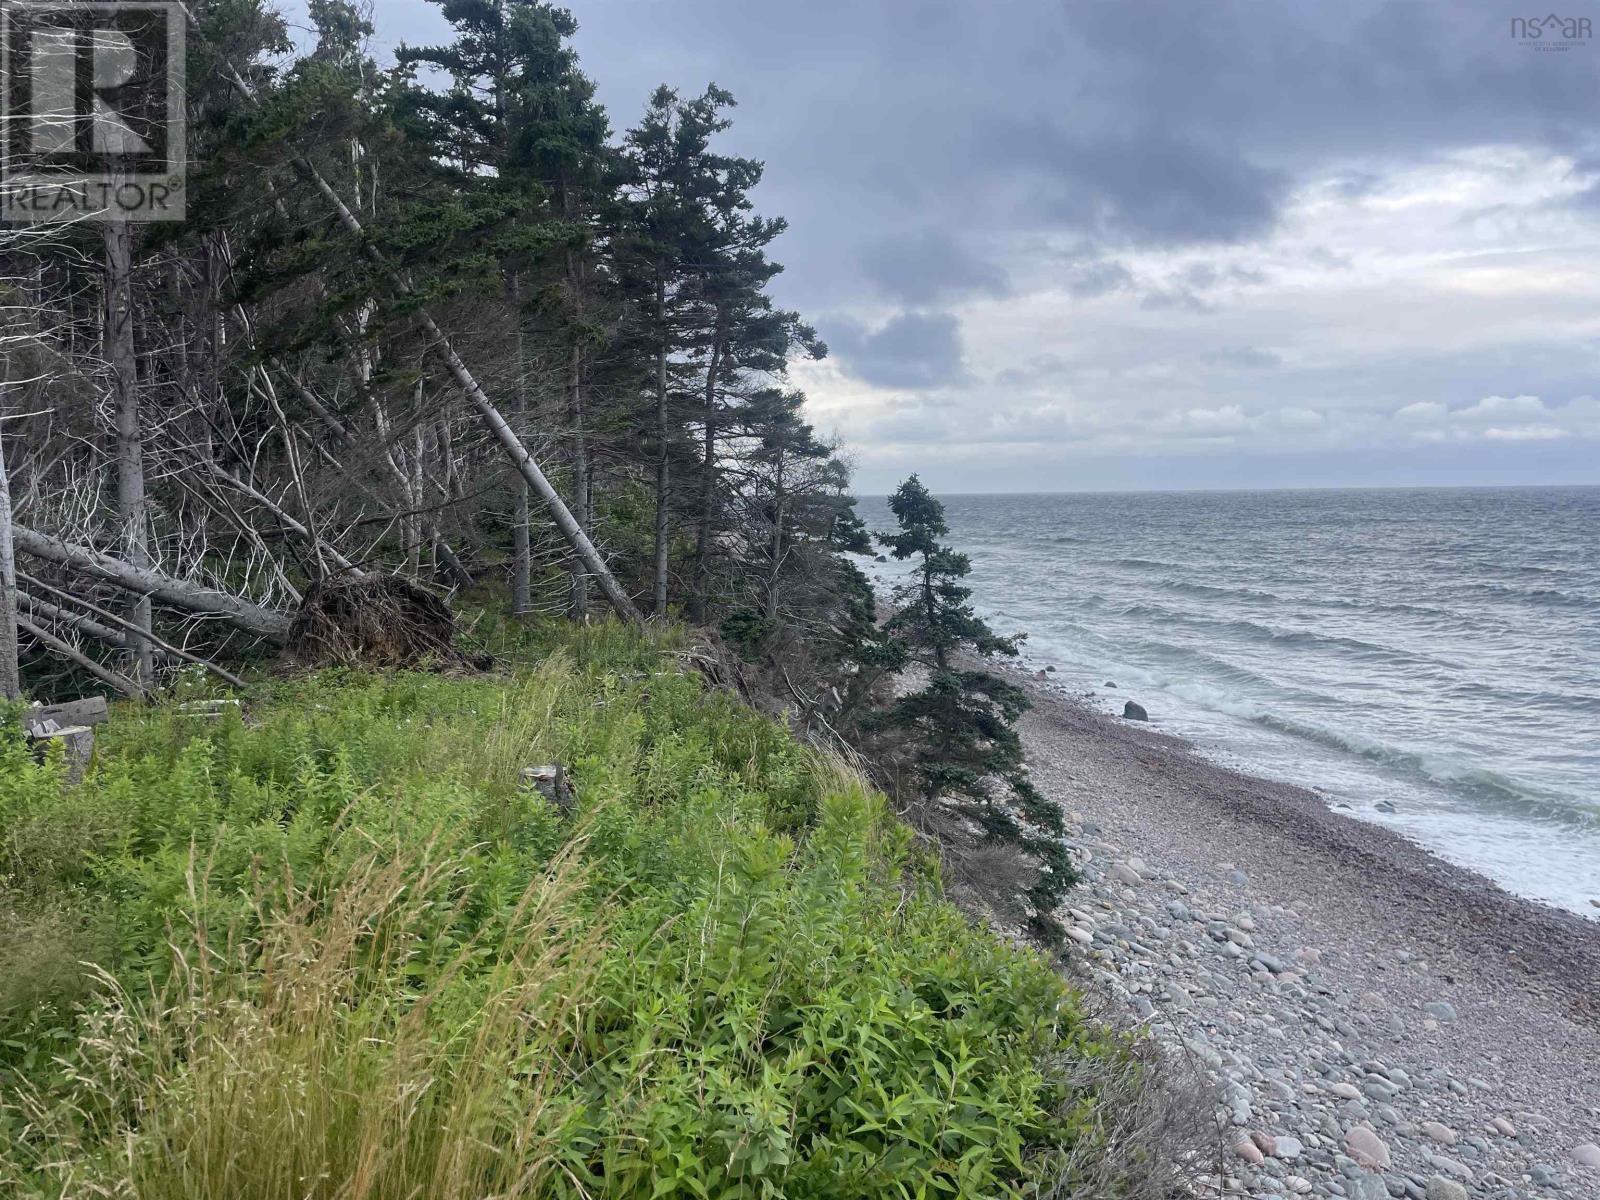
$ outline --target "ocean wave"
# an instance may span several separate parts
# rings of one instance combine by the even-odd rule
[[[1266,729],[1358,757],[1392,772],[1404,774],[1493,806],[1585,828],[1600,826],[1600,805],[1587,803],[1578,798],[1537,788],[1492,770],[1445,755],[1424,752],[1388,743],[1353,731],[1341,731],[1269,712],[1261,712],[1248,719]]]
[[[1423,617],[1436,624],[1459,630],[1471,629],[1472,623],[1461,612],[1447,608],[1404,602],[1356,600],[1334,596],[1311,596],[1242,587],[1208,584],[1180,578],[1160,580],[1158,587],[1187,596],[1246,602],[1288,611],[1298,608],[1340,611],[1376,615],[1395,615]]]
[[[1476,582],[1463,584],[1451,590],[1469,595],[1509,600],[1545,607],[1573,608],[1590,611],[1600,615],[1600,599],[1581,595],[1555,588],[1520,588],[1497,583]]]
[[[1231,599],[1245,599],[1267,603],[1281,603],[1285,600],[1277,593],[1248,588],[1206,584],[1183,579],[1172,578],[1161,580],[1159,586],[1179,593],[1200,597],[1213,597]]]
[[[1104,560],[1097,560],[1103,565],[1119,567],[1129,567],[1145,570],[1175,570],[1182,569],[1182,564],[1156,559],[1137,557],[1120,557]]]
[[[1460,669],[1460,665],[1431,655],[1336,634],[1330,634],[1309,630],[1279,628],[1240,618],[1211,617],[1167,608],[1163,606],[1136,602],[1122,607],[1118,615],[1159,622],[1171,622],[1208,633],[1234,635],[1268,645],[1307,647],[1328,650],[1384,665],[1397,666],[1423,665],[1450,670]],[[1216,656],[1215,661],[1227,661]]]

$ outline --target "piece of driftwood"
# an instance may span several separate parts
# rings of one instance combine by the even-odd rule
[[[574,809],[576,797],[570,780],[561,764],[550,764],[523,768],[520,774],[524,785],[532,788],[564,814],[570,814]]]

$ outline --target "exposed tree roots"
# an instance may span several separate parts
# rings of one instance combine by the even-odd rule
[[[493,664],[486,656],[470,654],[454,646],[455,620],[445,601],[400,575],[332,576],[318,581],[307,590],[287,635],[283,659],[298,668],[346,665],[383,669],[483,669]]]

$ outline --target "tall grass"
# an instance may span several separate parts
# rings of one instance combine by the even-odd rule
[[[32,1003],[0,1008],[0,1186],[21,1195],[252,1200],[620,1196],[815,1197],[1018,1194],[1059,1174],[1062,1146],[1088,1147],[1096,1136],[1094,1062],[1122,1062],[1122,1048],[1079,1017],[1074,998],[1042,961],[976,930],[939,899],[937,877],[874,793],[764,719],[674,670],[663,645],[605,628],[570,634],[509,677],[464,679],[337,673],[265,686],[241,717],[207,725],[179,712],[119,713],[91,775],[77,788],[0,740],[0,809],[11,848],[0,884],[18,930],[66,918],[89,933],[48,977],[33,962]],[[520,786],[523,765],[565,762],[578,782],[579,813],[569,819]]]
[[[441,881],[455,870],[434,844],[357,863],[329,896],[297,891],[281,910],[262,914],[257,936],[216,945],[217,930],[191,928],[192,951],[175,949],[173,972],[164,991],[139,1000],[108,978],[105,1004],[89,1015],[73,1072],[74,1103],[55,1107],[34,1097],[27,1140],[49,1158],[39,1173],[69,1194],[127,1194],[152,1200],[306,1198],[361,1200],[408,1196],[455,1198],[538,1196],[559,1164],[560,1130],[571,1103],[568,1067],[579,1005],[587,998],[599,958],[601,926],[582,927],[572,899],[582,880],[570,856],[530,883],[497,945],[468,942],[442,956],[426,937],[426,912]]]

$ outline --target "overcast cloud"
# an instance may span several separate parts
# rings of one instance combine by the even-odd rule
[[[940,490],[1600,481],[1600,67],[1600,38],[1558,54],[1518,45],[1510,35],[1511,6],[1474,0],[1316,3],[1248,0],[875,0],[599,0],[575,3],[579,50],[619,130],[634,122],[655,83],[695,90],[714,79],[740,100],[727,147],[768,163],[758,206],[792,222],[774,253],[788,268],[775,290],[819,327],[833,353],[795,368],[819,423],[852,447],[862,491],[881,491],[914,468]],[[437,40],[443,22],[424,0],[378,0],[381,42]]]

